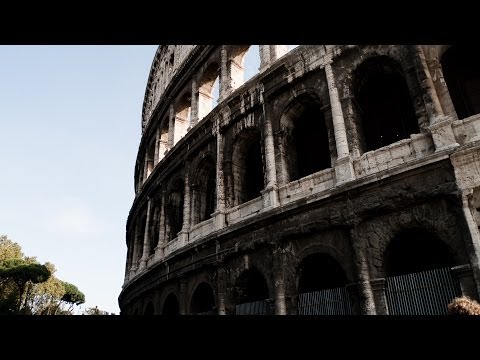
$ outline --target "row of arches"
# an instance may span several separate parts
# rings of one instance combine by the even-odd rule
[[[412,80],[407,78],[405,71],[395,59],[385,55],[380,55],[369,58],[361,63],[353,70],[351,86],[352,90],[352,102],[358,135],[359,147],[364,152],[375,150],[403,139],[407,139],[410,135],[422,132],[418,122],[413,90],[409,84]],[[331,167],[336,155],[331,112],[328,101],[321,100],[315,92],[310,91],[294,98],[285,108],[278,121],[278,130],[274,137],[275,150],[281,160],[279,175],[281,185]],[[229,206],[235,206],[259,196],[264,186],[264,177],[265,159],[262,153],[264,141],[262,131],[257,127],[239,134],[231,152],[231,168],[227,168],[227,177],[232,176],[232,186],[226,189],[233,192],[227,195]],[[479,57],[470,51],[455,46],[449,48],[442,56],[440,61],[448,88],[459,119],[476,114],[480,111],[480,72],[473,64]],[[206,67],[203,80],[199,83],[200,92],[211,94],[214,76],[218,77],[212,69],[218,69],[217,63],[213,62]],[[155,143],[147,149],[146,176],[150,175],[155,163]],[[248,48],[240,47],[231,53],[232,61],[241,63]],[[165,121],[162,126],[159,154],[166,149],[165,141],[169,123]],[[181,107],[181,111],[176,115],[184,124],[188,123],[187,107]],[[184,100],[181,104],[189,104],[190,96],[186,92]],[[186,126],[180,132],[186,133]]]
[[[433,269],[450,268],[456,265],[454,253],[445,243],[428,231],[422,228],[410,228],[401,231],[392,239],[386,249],[384,255],[384,266],[385,276],[395,276],[428,271]],[[346,259],[337,259],[330,254],[322,252],[315,252],[306,256],[301,260],[296,268],[295,283],[297,294],[298,307],[305,306],[301,301],[307,296],[313,299],[311,295],[322,291],[337,289],[344,289],[356,280],[354,274],[347,274],[341,264]],[[274,303],[274,294],[273,285],[269,285],[264,274],[257,268],[252,266],[240,273],[235,282],[231,299],[235,306],[235,314],[244,314],[245,305],[263,302],[269,303],[272,310]],[[218,307],[215,286],[206,282],[201,282],[192,293],[189,304],[186,310],[186,314],[199,314],[210,315],[217,314]],[[179,299],[176,293],[170,292],[155,313],[166,315],[178,315],[180,311]],[[154,313],[154,304],[150,301],[144,308],[143,313],[148,316]],[[354,299],[345,292],[345,300],[351,309],[355,308]],[[265,307],[265,314],[274,314]],[[431,284],[418,284],[419,287]]]
[[[366,150],[373,150],[405,138],[420,131],[416,117],[410,88],[401,67],[395,60],[383,55],[369,58],[356,67],[353,73],[354,104],[361,119],[363,145]],[[278,131],[274,137],[277,164],[278,184],[282,185],[331,167],[336,155],[333,136],[332,114],[328,104],[313,92],[304,92],[289,102],[278,120]],[[154,252],[160,237],[165,242],[173,240],[184,226],[189,227],[210,219],[217,206],[217,167],[215,154],[203,158],[187,185],[182,177],[175,179],[155,206],[149,236],[151,240],[150,253]],[[225,168],[219,163],[220,171],[224,172],[226,207],[233,207],[259,197],[266,184],[265,174],[264,135],[258,125],[242,130],[235,138],[226,151]],[[459,113],[469,115],[478,110],[479,72],[470,64],[475,54],[469,57],[462,48],[451,47],[442,55],[441,62],[453,102]],[[138,223],[139,229],[137,243],[143,240],[147,222],[146,208]],[[139,250],[129,258],[132,265],[142,257],[142,246],[138,246]],[[189,208],[189,218],[185,218],[185,208]],[[166,132],[162,132],[160,138],[165,139]],[[154,154],[150,148],[148,159]],[[152,169],[153,160],[147,169]],[[466,68],[460,68],[465,62]],[[245,54],[240,49],[238,54]]]

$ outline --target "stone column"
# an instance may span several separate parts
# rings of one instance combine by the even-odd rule
[[[366,252],[366,245],[364,239],[355,235],[355,229],[350,230],[350,235],[354,257],[354,265],[357,273],[358,283],[358,293],[360,304],[360,310],[362,315],[376,315],[373,291],[370,282],[370,277]]]
[[[425,56],[426,63],[439,101],[444,115],[451,116],[453,120],[457,120],[456,112],[445,80],[443,74],[442,67],[440,61],[438,51],[439,47],[437,44],[432,46],[423,46],[422,49]]]
[[[189,231],[190,227],[190,205],[191,207],[190,200],[190,182],[188,169],[190,168],[190,164],[188,161],[185,163],[185,167],[187,170],[185,174],[185,180],[184,187],[185,185],[184,196],[183,217],[183,225],[182,230],[185,231]]]
[[[198,92],[197,83],[195,77],[192,78],[191,99],[191,109],[190,122],[189,126],[187,130],[189,130],[196,125],[199,115],[198,117],[199,112],[198,105]]]
[[[129,279],[131,279],[135,274],[138,267],[138,261],[140,244],[138,244],[139,231],[139,227],[137,223],[135,226],[133,243],[132,258],[130,270],[130,274]]]
[[[221,49],[221,60],[220,69],[219,92],[219,102],[223,101],[232,91],[230,82],[230,72],[228,66],[228,55],[227,46],[223,45]]]
[[[180,281],[179,301],[179,314],[182,315],[186,315],[186,281],[183,277]]]
[[[129,277],[131,267],[132,267],[133,252],[134,242],[131,237],[131,233],[128,233],[127,235],[128,237],[127,258],[125,270],[125,274],[124,278],[125,278],[124,282],[127,282]]]
[[[288,47],[285,45],[270,45],[270,62],[272,63],[284,55],[288,52]]]
[[[185,169],[187,169],[185,173],[184,186],[184,192],[183,215],[183,223],[181,231],[179,232],[178,239],[180,242],[180,246],[185,245],[188,241],[188,233],[190,229],[190,192],[189,175],[188,171],[189,167],[189,163],[188,160],[185,164]]]
[[[169,111],[169,120],[168,145],[168,149],[172,148],[174,145],[175,122],[175,112],[174,105],[172,104],[170,104]]]
[[[259,45],[260,63],[260,73],[266,69],[279,58],[286,54],[288,51],[287,45]]]
[[[223,263],[219,263],[217,269],[218,278],[217,283],[217,301],[218,315],[226,315],[225,303],[226,289],[226,281],[225,270],[223,266]]]
[[[145,154],[143,160],[143,183],[145,183],[149,176],[148,167],[148,148],[145,152]]]
[[[466,237],[467,242],[466,245],[472,270],[476,285],[477,294],[480,294],[480,235],[478,225],[475,220],[472,213],[472,209],[474,209],[472,201],[473,201],[473,197],[472,190],[463,190],[462,193],[462,206],[464,215],[470,234],[470,238]]]
[[[274,280],[275,302],[275,315],[286,315],[285,293],[284,278],[284,265],[283,252],[281,248],[277,248],[273,250],[273,274]]]
[[[336,86],[331,65],[332,60],[328,59],[325,65],[325,71],[330,99],[335,140],[337,155],[337,159],[334,164],[336,179],[336,184],[338,185],[351,180],[355,179],[353,167],[348,145],[347,137],[344,118],[337,87]]]
[[[266,185],[265,189],[261,191],[263,199],[263,208],[275,207],[279,205],[278,187],[277,186],[276,171],[275,154],[274,141],[272,127],[270,116],[268,116],[265,105],[263,106],[264,118],[264,131],[265,137],[264,141],[265,159],[266,180]]]
[[[153,168],[158,164],[160,157],[159,150],[160,152],[160,128],[157,128],[155,142],[154,158],[153,163]]]
[[[150,251],[150,219],[151,215],[152,199],[148,198],[147,212],[146,219],[145,231],[143,239],[143,253],[142,257],[140,261],[140,270],[146,268],[147,259],[148,259]]]
[[[165,191],[163,191],[162,194],[160,210],[159,223],[159,237],[158,241],[157,246],[155,249],[155,259],[158,260],[163,258],[164,256],[164,248],[166,244],[165,231],[165,202],[166,200]]]
[[[476,300],[479,300],[479,296],[471,268],[469,264],[457,266],[451,269],[454,276],[456,277],[460,284],[462,294]]]
[[[220,121],[217,118],[214,132],[215,130],[217,141],[217,148],[216,171],[216,207],[215,211],[212,216],[214,219],[214,229],[218,230],[226,226],[225,216],[225,198],[224,175],[223,167],[224,161],[224,137],[220,130],[218,122]]]
[[[374,279],[370,281],[371,286],[373,294],[375,305],[376,315],[387,315],[389,314],[388,310],[388,306],[385,291],[385,278],[377,278],[379,279]]]
[[[452,127],[453,117],[445,115],[442,108],[434,85],[431,76],[425,57],[423,49],[421,45],[417,45],[415,48],[416,59],[419,67],[418,72],[425,104],[429,117],[430,124],[429,128],[436,149],[435,152],[451,149],[459,146],[455,138]]]
[[[270,45],[259,45],[260,65],[260,72],[264,71],[264,70],[270,66]]]

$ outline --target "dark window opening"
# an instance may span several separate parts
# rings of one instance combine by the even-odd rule
[[[394,276],[430,270],[437,268],[451,267],[454,266],[454,260],[447,246],[441,241],[428,232],[422,229],[409,229],[401,232],[393,238],[386,250],[385,269],[388,276]]]
[[[293,124],[294,128],[292,134],[292,139],[296,149],[296,168],[291,169],[291,180],[296,180],[321,170],[331,167],[331,162],[327,129],[323,112],[319,110],[318,106],[308,106],[300,115],[298,118],[293,120]]]
[[[154,315],[154,307],[152,302],[149,302],[146,307],[144,313],[144,315]]]
[[[250,269],[243,272],[241,276],[238,278],[237,283],[235,288],[236,302],[238,304],[248,303],[258,301],[265,300],[269,298],[269,293],[268,286],[262,274],[258,270],[254,269]]]
[[[453,46],[446,51],[441,60],[443,74],[453,103],[459,119],[463,119],[470,116],[480,113],[480,70],[479,66],[480,56],[480,51],[474,48],[470,49],[459,46]]]
[[[201,283],[196,289],[192,297],[191,306],[191,313],[194,314],[204,313],[211,312],[215,307],[215,303],[214,294],[212,289],[209,285],[205,283]]]
[[[175,183],[170,194],[169,201],[169,225],[170,229],[169,236],[169,240],[173,240],[181,230],[183,226],[183,217],[184,195],[184,186],[183,181],[179,180]]]
[[[347,278],[343,270],[337,261],[329,255],[325,254],[314,254],[306,257],[301,263],[299,269],[300,275],[298,293],[304,293],[336,288],[343,287],[347,284]]]
[[[248,201],[260,196],[261,192],[264,188],[263,165],[261,151],[260,135],[257,139],[253,141],[253,142],[247,150],[245,157],[245,171],[244,175],[245,179],[245,185],[246,197],[245,201]]]
[[[389,58],[382,56],[366,61],[359,66],[355,72],[354,91],[355,102],[357,113],[363,124],[365,147],[366,151],[374,150],[406,138],[413,133],[419,133],[418,123],[410,96],[407,84],[398,66]]]
[[[179,304],[177,299],[175,295],[174,294],[170,294],[166,299],[164,305],[162,314],[171,316],[172,315],[179,315]]]
[[[215,169],[212,169],[209,175],[206,186],[206,192],[205,197],[206,199],[205,210],[201,219],[201,221],[211,218],[212,213],[215,211],[216,203],[216,176]]]

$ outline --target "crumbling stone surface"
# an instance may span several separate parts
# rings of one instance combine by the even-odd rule
[[[196,312],[234,314],[242,299],[256,291],[273,306],[276,314],[298,314],[299,284],[306,259],[316,254],[325,254],[341,267],[359,313],[381,313],[385,311],[365,284],[388,276],[386,252],[394,238],[403,230],[422,229],[447,247],[456,265],[467,265],[471,268],[470,281],[477,286],[473,297],[477,297],[480,282],[478,233],[480,173],[479,156],[480,116],[459,120],[451,115],[453,106],[443,81],[428,81],[432,71],[438,72],[442,47],[386,45],[300,46],[289,52],[281,45],[260,45],[260,73],[243,84],[243,60],[249,46],[232,45],[212,46],[161,45],[155,56],[147,86],[142,117],[142,137],[135,166],[135,199],[128,217],[126,229],[127,256],[124,285],[118,301],[123,314],[166,313],[192,314]],[[380,59],[378,74],[385,70],[385,57],[404,81],[418,125],[418,132],[368,152],[364,116],[356,98],[360,84],[362,64]],[[325,133],[317,134],[319,144],[312,142],[300,121],[323,121]],[[219,102],[213,107],[211,90],[215,77],[219,79]],[[436,102],[446,109],[439,118]],[[317,161],[320,157],[328,167],[323,169]],[[308,119],[309,114],[317,114],[318,118]],[[376,299],[367,306],[369,296]]]

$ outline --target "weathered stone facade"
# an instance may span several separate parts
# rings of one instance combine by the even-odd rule
[[[443,266],[453,268],[464,294],[479,299],[480,290],[480,165],[480,89],[478,81],[455,91],[449,78],[468,76],[458,70],[463,50],[446,46],[382,45],[300,46],[289,52],[282,45],[259,45],[260,72],[243,84],[243,62],[248,46],[168,46],[160,46],[153,62],[145,96],[142,121],[142,136],[135,168],[135,199],[127,221],[126,236],[128,251],[124,285],[119,300],[122,314],[235,314],[237,304],[266,300],[274,314],[298,314],[299,294],[325,288],[344,287],[353,301],[354,314],[388,314],[383,281],[389,276]],[[212,106],[212,87],[217,77],[220,85],[218,105]],[[460,106],[455,101],[460,95],[469,101]]]

